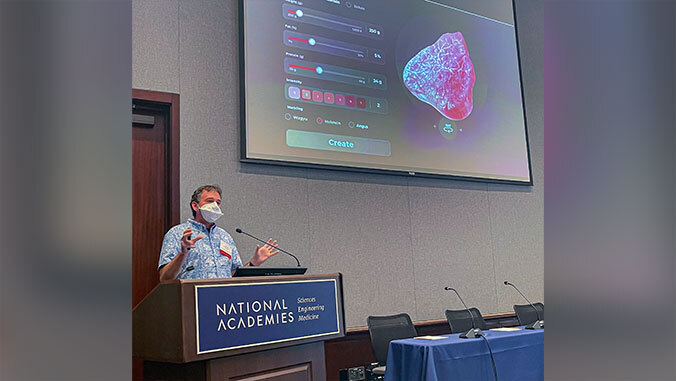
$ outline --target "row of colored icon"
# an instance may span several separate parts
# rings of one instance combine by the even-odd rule
[[[294,86],[290,86],[288,89],[288,96],[292,99],[301,99],[307,101],[312,101],[317,103],[334,104],[342,106],[353,107],[364,109],[367,105],[366,99],[362,97],[358,97],[331,92],[301,88]]]

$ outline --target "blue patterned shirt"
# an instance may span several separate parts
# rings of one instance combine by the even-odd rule
[[[165,234],[158,264],[158,269],[173,260],[180,251],[180,240],[186,228],[192,228],[191,240],[201,234],[205,237],[196,242],[195,247],[188,252],[186,259],[179,273],[178,279],[192,279],[225,278],[231,277],[231,272],[242,266],[242,262],[232,237],[224,230],[214,224],[209,230],[202,224],[190,218],[187,222],[174,226]],[[194,266],[193,270],[185,272],[186,267]]]

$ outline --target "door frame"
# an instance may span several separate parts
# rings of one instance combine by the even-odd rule
[[[168,167],[167,176],[169,207],[168,213],[169,227],[176,225],[180,223],[180,94],[132,88],[132,100],[136,100],[153,103],[168,105],[170,114],[167,140],[169,143],[167,147],[167,159]]]
[[[180,109],[180,98],[179,94],[149,90],[137,89],[132,88],[132,106],[135,99],[136,100],[146,103],[162,105],[164,107],[169,107],[168,127],[165,138],[168,143],[166,148],[166,162],[168,166],[165,176],[167,176],[168,195],[168,219],[169,225],[166,229],[172,226],[180,223]],[[132,379],[135,381],[140,381],[144,379],[143,361],[139,359],[132,359]]]

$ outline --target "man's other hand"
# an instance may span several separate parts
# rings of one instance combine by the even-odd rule
[[[275,240],[269,239],[266,244],[262,247],[259,245],[257,245],[254,255],[251,261],[251,265],[258,266],[265,262],[268,258],[280,252],[276,249],[277,241]]]

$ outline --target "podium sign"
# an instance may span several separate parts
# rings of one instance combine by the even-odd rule
[[[320,279],[316,280],[296,280],[250,283],[236,283],[201,285],[195,285],[196,341],[197,355],[201,354],[311,338],[339,334],[340,328],[338,285],[335,279]]]

